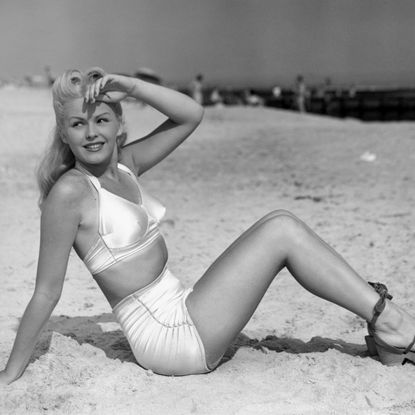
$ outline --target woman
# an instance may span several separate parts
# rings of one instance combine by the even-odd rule
[[[53,93],[56,127],[54,141],[39,170],[39,181],[41,192],[41,239],[35,290],[23,316],[7,366],[0,374],[0,380],[4,385],[12,382],[21,376],[30,358],[42,328],[49,318],[60,297],[70,251],[72,246],[85,263],[109,302],[139,364],[160,374],[177,375],[205,373],[215,368],[229,345],[249,320],[270,284],[281,269],[286,267],[298,282],[311,292],[347,309],[369,322],[367,340],[370,351],[385,364],[401,364],[407,359],[415,360],[415,320],[391,301],[384,285],[369,285],[332,249],[295,216],[283,209],[271,212],[253,225],[218,258],[192,289],[185,289],[167,268],[167,248],[157,226],[166,211],[161,204],[143,190],[137,178],[164,158],[191,134],[201,121],[203,111],[200,105],[181,93],[136,79],[117,75],[106,75],[100,70],[91,70],[85,75],[77,71],[67,71],[54,82]],[[132,97],[154,107],[167,116],[167,120],[144,138],[124,145],[125,136],[120,102],[127,97]]]

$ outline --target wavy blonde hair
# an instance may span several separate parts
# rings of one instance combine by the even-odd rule
[[[64,132],[63,128],[64,124],[64,115],[63,108],[65,103],[71,99],[83,97],[88,86],[106,74],[101,68],[92,68],[84,72],[77,70],[67,70],[55,80],[52,89],[53,106],[56,120],[56,125],[53,131],[53,136],[51,142],[47,148],[38,166],[36,173],[40,194],[38,203],[40,207],[53,186],[63,174],[74,167],[76,161],[74,156],[68,145],[63,140]],[[117,139],[119,151],[126,140],[127,136],[125,130],[122,107],[120,103],[108,103],[122,123],[124,132]]]

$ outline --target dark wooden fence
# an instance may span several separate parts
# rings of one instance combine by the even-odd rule
[[[361,89],[357,90],[333,89],[324,92],[311,89],[306,100],[306,109],[308,113],[321,114],[341,118],[355,118],[367,121],[415,121],[415,89]],[[270,89],[219,89],[222,105],[249,105],[247,98],[247,93],[257,95],[264,106],[296,111],[296,102],[294,90],[283,89],[277,98]],[[204,105],[208,106],[216,104],[211,99],[212,88],[205,88],[204,93]],[[185,88],[181,92],[190,93]]]
[[[345,91],[339,90],[324,94],[325,96],[311,95],[307,98],[306,103],[307,112],[342,118],[352,117],[367,121],[384,121],[415,120],[415,90],[407,89],[398,89],[396,90],[371,90]],[[265,101],[267,106],[286,109],[295,110],[295,94],[291,91],[283,91],[279,97],[274,97],[269,94],[264,94]]]

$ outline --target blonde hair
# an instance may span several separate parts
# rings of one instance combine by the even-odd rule
[[[63,174],[74,167],[76,161],[74,156],[68,145],[63,140],[63,135],[64,117],[63,108],[65,103],[71,99],[83,97],[88,86],[106,74],[101,68],[92,68],[84,73],[78,70],[68,70],[56,79],[52,87],[53,106],[55,114],[56,125],[53,131],[53,135],[52,140],[39,164],[36,172],[37,180],[40,192],[39,201],[39,207],[43,203],[53,186]],[[108,103],[119,118],[124,127],[124,123],[122,108],[120,103]],[[127,137],[125,131],[117,139],[119,150],[125,142]]]

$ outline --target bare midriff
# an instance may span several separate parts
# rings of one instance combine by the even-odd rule
[[[111,266],[98,274],[94,275],[94,278],[110,304],[112,308],[119,302],[127,296],[146,286],[156,279],[162,272],[167,262],[168,256],[167,248],[163,237],[160,235],[152,244],[138,253],[134,254]]]

